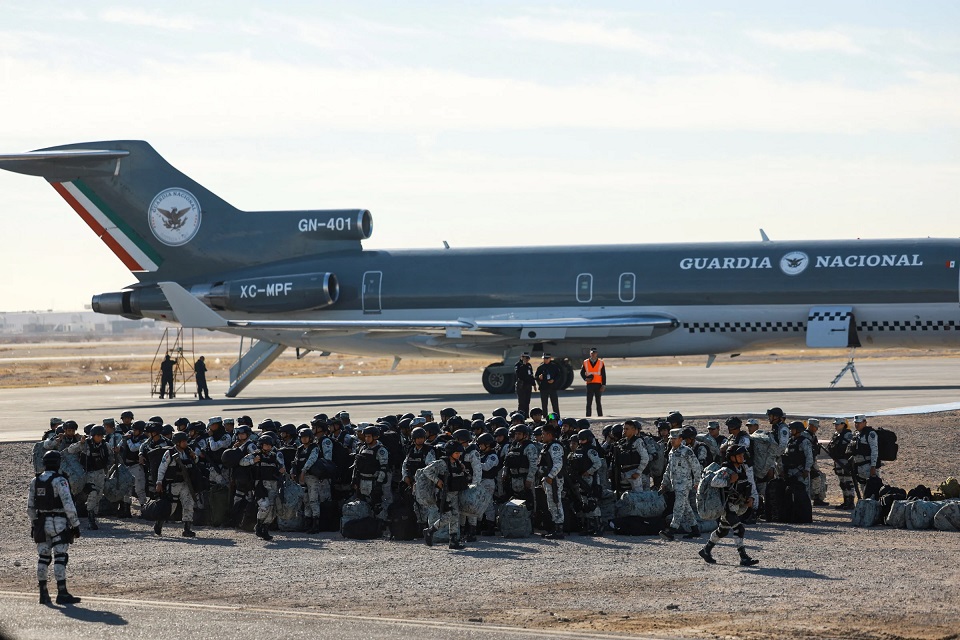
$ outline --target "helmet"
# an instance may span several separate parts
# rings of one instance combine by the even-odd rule
[[[526,416],[521,412],[518,411],[513,413],[510,416],[510,420],[513,421],[519,420],[523,422],[526,418]]]
[[[441,432],[440,425],[435,422],[428,422],[423,425],[424,430],[430,435],[438,436]]]
[[[161,428],[161,434],[167,437],[172,436],[175,431],[174,427],[168,424],[164,424]]]
[[[583,429],[578,432],[577,437],[577,441],[585,441],[592,442],[596,439],[592,431],[588,429]]]
[[[495,442],[494,438],[491,434],[487,433],[483,433],[478,437],[476,441],[478,445],[494,446]]]
[[[402,418],[397,425],[399,430],[407,429],[411,429],[412,418]]]
[[[779,407],[772,407],[765,412],[768,417],[776,417],[783,418],[784,414],[783,410]]]
[[[680,412],[676,411],[673,411],[668,414],[667,419],[668,423],[680,424],[684,421],[684,416]]]
[[[397,416],[391,414],[378,418],[377,422],[382,422],[392,427],[396,427],[399,421]]]
[[[89,435],[92,427],[95,426],[95,423],[89,423],[84,426],[83,430],[84,434],[85,434]]]
[[[120,418],[123,419],[130,418],[131,420],[135,417],[134,416],[133,412],[129,410],[125,410],[120,414]]]
[[[412,430],[410,435],[412,439],[427,438],[428,434],[425,428],[417,427]]]
[[[258,424],[258,428],[263,432],[268,432],[275,431],[275,427],[274,427],[272,419],[267,418],[263,420]]]
[[[297,431],[297,427],[291,423],[280,426],[279,433],[284,434],[288,434],[292,436],[296,436],[298,432]]]
[[[734,416],[729,418],[725,421],[725,425],[729,428],[734,428],[738,429],[742,427],[742,420],[738,417]]]
[[[372,436],[378,439],[381,435],[381,429],[375,426],[368,426],[362,430],[362,436]]]
[[[471,416],[471,421],[475,421],[478,420],[482,422],[485,418],[484,414],[481,412],[474,412]]]
[[[623,424],[616,424],[612,426],[610,434],[614,438],[618,440],[623,438]]]
[[[502,407],[498,407],[490,414],[494,417],[498,417],[505,418],[508,416],[508,412],[506,408]]]
[[[237,427],[234,431],[237,434],[245,434],[249,437],[252,433],[252,430],[250,426],[244,424]]]
[[[92,437],[97,435],[104,436],[106,435],[106,428],[100,425],[96,425],[90,428],[89,435]]]
[[[322,422],[326,423],[329,419],[326,413],[318,413],[313,416],[312,421]]]
[[[478,419],[471,422],[470,429],[475,431],[479,429],[481,430],[485,430],[485,423],[481,420]]]
[[[509,437],[509,429],[506,427],[500,427],[495,430],[493,434],[494,438],[501,437]]]
[[[561,426],[568,426],[577,427],[577,420],[571,417],[563,418],[561,422]]]
[[[440,410],[440,416],[443,420],[447,420],[450,417],[457,415],[457,411],[453,407],[448,407]]]
[[[263,435],[258,439],[257,444],[260,447],[267,445],[275,446],[275,441],[272,435]]]
[[[463,446],[459,442],[455,441],[448,441],[444,446],[444,455],[449,457],[458,452],[462,454],[464,450]]]
[[[529,427],[525,424],[520,424],[512,427],[511,426],[511,430],[515,433],[521,433],[528,436],[530,435],[530,431]]]
[[[681,438],[686,439],[693,439],[697,437],[697,432],[695,428],[691,426],[687,426],[682,429],[681,434]]]
[[[70,429],[74,430],[78,430],[78,425],[76,421],[72,420],[68,420],[64,422],[61,425],[65,431]]]
[[[453,438],[461,443],[466,442],[470,442],[472,439],[472,435],[468,430],[464,429],[458,429],[452,433]]]
[[[148,422],[153,422],[158,424],[163,425],[164,423],[163,419],[159,416],[153,416],[148,419]]]
[[[501,427],[507,427],[508,425],[506,419],[500,416],[494,416],[487,422],[491,429],[495,429]]]
[[[589,420],[583,418],[576,421],[576,428],[579,430],[590,429],[590,424]]]
[[[188,425],[190,424],[190,420],[185,417],[181,417],[176,420],[174,424],[175,426]]]
[[[188,435],[184,432],[178,432],[173,435],[172,440],[174,444],[181,442],[185,442],[189,440]]]
[[[145,421],[139,420],[131,423],[131,430],[133,431],[138,430],[143,432],[146,426]]]
[[[61,455],[59,451],[50,450],[46,452],[42,457],[42,460],[45,470],[58,470],[61,463]]]
[[[746,454],[747,452],[746,448],[740,445],[733,445],[727,449],[726,456],[728,459],[733,457],[737,455]]]
[[[308,428],[302,428],[297,432],[298,438],[308,437],[312,439],[314,438],[314,434],[312,430]]]
[[[543,427],[542,426],[538,426],[533,429],[533,433],[534,437],[542,435],[543,431]]]
[[[103,427],[104,426],[111,426],[115,427],[116,425],[116,421],[115,419],[111,417],[107,417],[102,420]]]
[[[463,427],[464,422],[462,418],[458,415],[454,415],[446,421],[446,425],[451,431],[459,429]]]
[[[58,417],[53,417],[51,418],[50,419],[50,427],[53,428],[63,423],[62,419]]]
[[[161,433],[162,426],[151,422],[146,425],[144,429],[146,433],[151,434],[157,434]],[[136,427],[133,428],[136,429]]]
[[[792,430],[794,429],[803,430],[804,426],[803,422],[799,421],[792,421],[788,426],[788,428]]]

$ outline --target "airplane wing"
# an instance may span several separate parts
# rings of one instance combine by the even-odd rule
[[[596,332],[607,332],[618,329],[634,329],[650,335],[654,329],[672,329],[678,327],[678,320],[669,316],[653,314],[596,318],[505,319],[482,319],[392,320],[374,319],[352,320],[228,320],[206,305],[175,282],[158,282],[159,286],[170,304],[177,321],[185,328],[221,329],[230,327],[258,329],[333,330],[339,329],[402,330],[433,329],[438,330],[469,330],[500,334],[520,332],[519,337],[530,340],[543,340],[562,339],[568,331],[574,333],[583,338],[586,332],[599,337]]]

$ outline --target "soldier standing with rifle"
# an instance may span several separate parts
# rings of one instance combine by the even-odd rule
[[[156,492],[159,496],[165,492],[165,487],[169,488],[168,494],[179,501],[182,507],[183,537],[195,537],[196,535],[192,528],[195,504],[195,492],[191,477],[191,473],[197,461],[197,453],[189,446],[188,435],[184,432],[179,432],[173,435],[173,447],[166,450],[157,472]],[[154,528],[154,532],[159,536],[162,532],[163,520],[156,520]]]

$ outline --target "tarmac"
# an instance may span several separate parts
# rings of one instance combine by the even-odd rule
[[[695,421],[713,417],[763,415],[768,407],[779,406],[792,418],[925,413],[960,409],[960,359],[952,357],[919,357],[898,359],[868,359],[856,365],[864,387],[858,389],[848,373],[832,390],[829,385],[845,362],[785,362],[739,364],[718,362],[708,370],[696,359],[673,366],[636,366],[637,360],[608,362],[608,386],[603,398],[606,419],[640,418],[649,421],[676,409]],[[212,401],[198,401],[192,388],[172,399],[151,398],[149,384],[75,386],[0,390],[0,442],[35,440],[41,435],[52,416],[75,420],[81,425],[120,415],[121,410],[132,409],[139,420],[158,415],[170,424],[183,415],[195,420],[217,415],[230,416],[250,415],[256,423],[265,418],[298,424],[308,421],[315,414],[348,410],[354,423],[371,422],[381,415],[430,409],[436,414],[446,406],[467,415],[478,410],[488,416],[497,407],[516,409],[515,395],[490,395],[482,389],[478,373],[414,374],[397,372],[375,375],[255,380],[238,398],[225,398],[226,382],[210,382]],[[561,414],[581,417],[585,414],[585,389],[579,377],[571,388],[559,393]]]

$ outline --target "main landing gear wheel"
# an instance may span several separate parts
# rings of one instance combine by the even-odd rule
[[[569,388],[573,383],[575,379],[575,373],[572,364],[568,359],[565,359],[560,362],[560,366],[564,377],[561,387],[562,390]]]
[[[503,369],[503,363],[494,363],[485,368],[482,375],[482,383],[487,392],[493,394],[505,394],[512,393],[514,389],[515,378],[515,374],[496,370]]]

